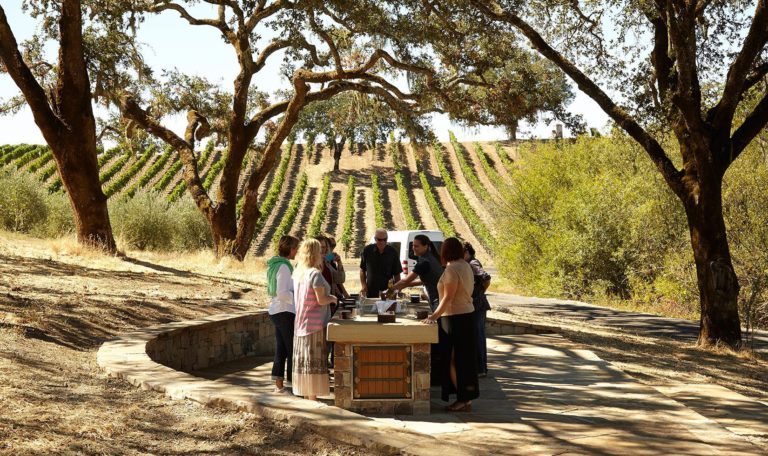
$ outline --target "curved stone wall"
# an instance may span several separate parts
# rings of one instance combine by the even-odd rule
[[[207,368],[222,363],[232,361],[249,356],[271,356],[274,352],[274,328],[265,309],[261,311],[216,315],[203,320],[186,322],[185,326],[160,333],[146,343],[146,353],[154,361],[179,371],[191,372]]]

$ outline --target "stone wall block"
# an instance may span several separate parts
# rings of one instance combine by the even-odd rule
[[[412,407],[414,415],[430,415],[430,401],[419,400],[413,402],[413,407]]]
[[[430,358],[429,353],[418,352],[420,353],[413,353],[413,357],[412,359],[414,372],[430,372]]]
[[[335,354],[334,359],[334,367],[335,371],[350,371],[351,367],[351,358],[344,356],[342,357]]]
[[[414,386],[416,390],[426,389],[429,390],[430,386],[430,380],[431,376],[430,373],[414,373]]]
[[[414,406],[413,402],[409,401],[407,402],[401,402],[395,403],[394,413],[397,415],[412,415],[414,412]]]
[[[417,389],[414,393],[414,400],[418,401],[422,401],[424,400],[429,401],[431,398],[431,394],[429,389]]]

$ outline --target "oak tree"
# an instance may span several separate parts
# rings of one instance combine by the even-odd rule
[[[733,268],[722,208],[723,178],[729,167],[768,122],[768,90],[764,81],[767,72],[768,8],[765,0],[631,0],[590,2],[543,0],[470,0],[443,3],[441,11],[447,15],[458,15],[479,24],[525,37],[532,48],[556,65],[607,113],[614,122],[641,145],[683,207],[687,218],[696,268],[701,312],[699,342],[703,345],[723,343],[736,347],[742,342],[737,302],[740,286]],[[736,122],[734,115],[740,105],[754,92],[759,100],[742,121]],[[674,160],[664,134],[670,130],[680,157]]]

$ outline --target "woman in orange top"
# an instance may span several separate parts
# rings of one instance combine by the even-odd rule
[[[447,335],[444,347],[446,351],[444,358],[451,361],[443,366],[442,381],[442,400],[447,401],[454,392],[457,396],[457,400],[446,408],[450,411],[471,411],[471,401],[479,396],[479,392],[476,355],[476,332],[473,314],[474,310],[472,295],[474,284],[474,275],[471,267],[464,259],[464,248],[457,238],[447,238],[441,247],[441,259],[446,268],[438,283],[439,304],[436,310],[423,321],[427,324],[438,322]]]

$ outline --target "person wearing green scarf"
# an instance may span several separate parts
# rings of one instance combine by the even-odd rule
[[[287,361],[287,369],[288,381],[291,381],[293,344],[295,312],[293,282],[292,277],[293,267],[290,261],[294,259],[298,249],[299,241],[295,236],[281,236],[278,246],[278,254],[267,261],[267,292],[271,299],[268,311],[271,320],[275,327],[275,353],[272,371],[272,379],[275,383],[275,392],[284,393],[284,384],[286,365]]]

